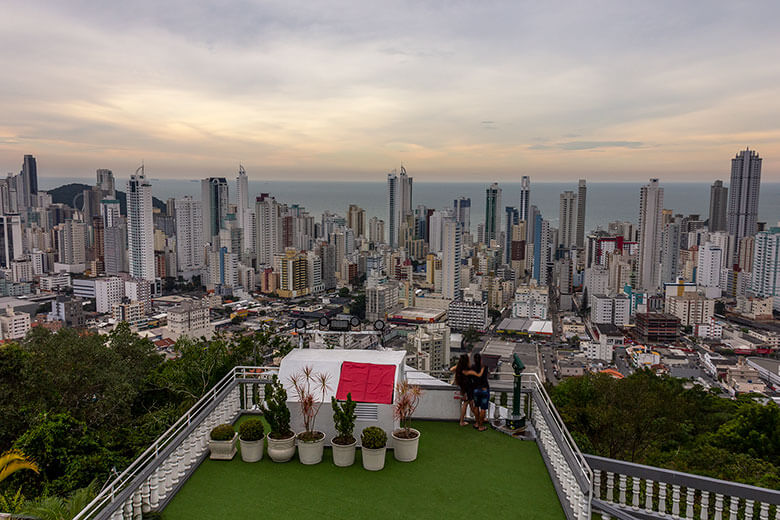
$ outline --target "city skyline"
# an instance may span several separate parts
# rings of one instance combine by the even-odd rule
[[[762,151],[764,182],[780,182],[779,36],[773,31],[780,7],[763,1],[753,7],[761,16],[745,16],[744,6],[720,2],[705,5],[602,3],[597,10],[587,5],[562,8],[537,4],[352,6],[229,5],[216,8],[197,3],[156,5],[16,4],[0,24],[6,82],[0,85],[0,108],[5,116],[0,128],[0,168],[16,173],[21,155],[38,156],[40,177],[88,177],[95,168],[109,168],[126,177],[144,160],[157,178],[197,178],[232,175],[238,164],[245,165],[250,179],[361,180],[369,173],[378,177],[404,163],[420,182],[473,179],[478,174],[500,182],[519,181],[521,174],[557,182],[622,180],[640,183],[651,177],[706,182],[726,177],[723,159],[748,146]],[[42,38],[28,38],[42,27],[55,27]]]

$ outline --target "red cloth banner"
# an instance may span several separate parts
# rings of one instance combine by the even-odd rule
[[[351,393],[352,400],[356,402],[383,404],[392,404],[395,379],[396,365],[385,365],[344,361],[342,364],[340,377],[336,395],[337,400],[347,400],[347,394]]]

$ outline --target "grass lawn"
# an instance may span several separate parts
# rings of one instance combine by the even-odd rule
[[[536,444],[530,441],[520,441],[491,430],[483,432],[451,423],[425,421],[414,424],[422,433],[418,459],[411,463],[396,462],[388,449],[385,468],[379,472],[369,472],[362,468],[359,449],[354,466],[340,469],[333,465],[330,449],[326,448],[323,462],[315,466],[304,466],[295,459],[279,464],[270,461],[266,452],[262,461],[250,464],[242,462],[238,453],[232,461],[205,460],[164,510],[163,519],[169,520],[215,519],[378,518],[519,518],[564,519],[564,514]]]

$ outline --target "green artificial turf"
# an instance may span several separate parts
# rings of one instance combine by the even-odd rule
[[[494,431],[478,432],[470,426],[460,427],[457,423],[418,422],[414,425],[421,433],[418,459],[410,463],[397,463],[388,449],[384,470],[370,473],[362,468],[359,448],[352,468],[338,468],[333,465],[330,449],[326,447],[323,462],[314,466],[303,466],[296,458],[286,463],[273,463],[266,454],[258,463],[243,463],[238,453],[232,461],[205,460],[163,511],[164,520],[220,519],[373,518],[545,518],[564,519],[564,514],[536,444],[530,441],[520,441]]]

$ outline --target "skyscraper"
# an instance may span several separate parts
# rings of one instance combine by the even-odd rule
[[[530,201],[530,176],[522,176],[521,183],[521,189],[518,210],[520,220],[528,222],[529,221]]]
[[[273,265],[274,259],[274,255],[283,251],[282,244],[282,233],[280,213],[280,206],[274,198],[265,193],[256,199],[255,213],[257,221],[256,229],[257,233],[255,244],[258,265],[264,265],[269,266]]]
[[[412,213],[412,196],[413,178],[409,177],[404,167],[402,165],[398,176],[394,171],[387,176],[388,188],[387,196],[388,202],[388,230],[389,234],[388,241],[393,248],[398,247],[400,225],[406,216]]]
[[[566,191],[560,194],[559,219],[559,241],[558,245],[563,248],[568,249],[576,245],[577,217],[577,195],[572,191]]]
[[[662,233],[661,220],[663,205],[663,189],[659,185],[658,178],[650,179],[650,183],[642,187],[640,191],[639,238],[639,287],[649,291],[657,290],[660,285],[660,263],[661,237]]]
[[[718,231],[723,231],[727,230],[727,224],[728,188],[723,186],[723,180],[716,180],[711,187],[710,195],[709,220],[708,229],[713,232]]]
[[[512,240],[512,229],[514,225],[517,225],[520,220],[519,217],[519,212],[517,208],[509,206],[505,207],[505,238],[504,243],[504,263],[511,264]]]
[[[502,190],[497,183],[492,183],[486,190],[485,220],[484,233],[484,243],[489,244],[491,240],[497,239],[500,233],[501,205]]]
[[[761,232],[755,235],[751,292],[759,297],[773,297],[773,310],[780,310],[780,227],[774,227],[767,231]]]
[[[242,165],[239,165],[238,175],[236,179],[236,188],[237,197],[236,201],[237,213],[236,217],[239,225],[246,235],[249,222],[248,216],[249,210],[248,185],[248,178]]]
[[[362,237],[366,236],[366,211],[355,204],[350,204],[347,213],[347,226],[354,231],[355,237]]]
[[[460,197],[452,202],[455,215],[455,218],[461,225],[463,232],[470,233],[471,228],[470,217],[471,199],[464,197]]]
[[[215,243],[220,230],[223,225],[223,221],[228,212],[229,200],[228,184],[224,177],[217,178],[214,177],[201,180],[203,227],[203,243]]]
[[[576,232],[576,247],[580,249],[584,247],[586,208],[586,197],[587,193],[586,180],[581,178],[579,181],[577,199],[577,209]]]
[[[22,187],[25,207],[30,207],[32,203],[32,197],[38,193],[37,170],[37,161],[33,155],[25,155],[24,157],[21,175],[22,175]]]
[[[115,199],[115,179],[112,170],[108,169],[96,169],[96,185],[102,193],[102,197],[106,199]]]
[[[452,218],[448,218],[443,221],[442,226],[442,296],[447,299],[456,299],[460,297],[461,267],[461,228],[460,224]]]
[[[128,241],[129,263],[129,270],[132,277],[151,281],[155,281],[153,210],[151,185],[146,179],[143,164],[130,178],[127,185]]]
[[[680,217],[664,225],[662,234],[661,251],[661,283],[668,283],[676,281],[679,273],[679,263],[681,231],[680,226]]]
[[[734,236],[734,247],[736,248],[742,238],[746,236],[752,236],[756,234],[762,159],[758,156],[757,152],[748,149],[739,152],[732,162],[731,178],[728,193],[727,228],[729,235]]]
[[[188,277],[203,267],[204,254],[202,224],[202,202],[194,199],[188,195],[175,201],[176,223],[176,250],[177,272],[182,273],[183,276]]]

